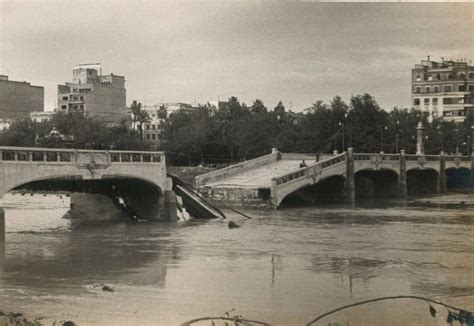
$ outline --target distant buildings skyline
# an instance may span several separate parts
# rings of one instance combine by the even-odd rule
[[[70,67],[79,62],[103,62],[105,70],[127,76],[127,97],[147,104],[161,102],[205,103],[211,100],[225,100],[234,95],[247,104],[259,97],[267,107],[274,107],[280,100],[288,108],[299,111],[310,106],[318,100],[328,101],[337,94],[346,100],[352,95],[370,93],[384,109],[411,105],[410,70],[414,63],[430,54],[433,59],[456,60],[473,54],[472,29],[466,27],[472,22],[473,3],[300,3],[278,2],[145,2],[121,1],[120,6],[112,6],[106,1],[71,2],[39,1],[28,2],[7,0],[2,3],[0,38],[0,74],[9,72],[10,78],[16,80],[27,80],[36,85],[44,85],[46,109],[54,107],[57,84],[70,74]]]

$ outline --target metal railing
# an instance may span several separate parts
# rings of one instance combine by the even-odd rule
[[[108,164],[133,163],[145,163],[156,164],[165,163],[165,156],[164,152],[130,151],[115,151],[87,150],[65,149],[40,148],[30,147],[16,147],[0,146],[0,162],[31,163],[58,164],[77,164],[83,156],[93,157],[94,154],[103,156]]]

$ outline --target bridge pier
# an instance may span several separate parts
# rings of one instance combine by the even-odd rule
[[[440,154],[440,164],[438,177],[437,190],[438,193],[445,193],[446,191],[446,160],[444,151],[443,150]]]
[[[169,221],[173,222],[178,220],[177,213],[177,199],[176,195],[173,191],[169,190],[165,190],[163,193],[163,201],[161,206],[163,210],[161,215],[165,221]]]
[[[350,204],[355,204],[355,176],[354,161],[353,148],[348,148],[346,155],[346,167],[345,192],[345,201]]]
[[[405,150],[401,150],[400,157],[400,163],[399,184],[399,195],[402,199],[407,197],[407,178],[406,165],[406,161]]]

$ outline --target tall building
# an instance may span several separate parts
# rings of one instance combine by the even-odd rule
[[[445,120],[459,122],[463,122],[468,111],[473,109],[474,79],[474,66],[470,65],[463,61],[447,61],[442,58],[441,62],[432,61],[428,55],[427,60],[422,60],[420,64],[416,64],[414,69],[412,69],[412,103],[414,108],[429,113],[431,119],[434,117],[441,117]]]
[[[27,82],[12,81],[8,79],[8,76],[0,75],[0,119],[7,119],[29,117],[30,112],[39,111],[44,111],[44,87],[38,86],[34,86]]]
[[[125,77],[112,74],[108,75],[102,75],[100,64],[83,64],[81,65],[76,65],[73,70],[73,82],[62,85],[58,85],[58,110],[62,112],[68,112],[72,110],[76,110],[81,111],[94,118],[109,123],[117,123],[127,113],[126,104],[126,100]]]

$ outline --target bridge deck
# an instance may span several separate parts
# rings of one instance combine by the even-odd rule
[[[271,187],[271,180],[273,177],[288,173],[299,169],[300,160],[280,160],[261,167],[252,169],[241,173],[207,183],[204,186],[216,188],[234,187],[251,188],[267,188]]]

